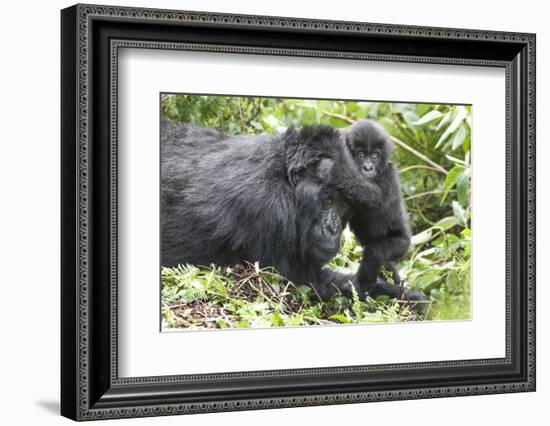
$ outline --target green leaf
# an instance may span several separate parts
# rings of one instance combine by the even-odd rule
[[[381,296],[377,296],[375,300],[379,303],[381,304],[385,304],[389,303],[390,299],[390,296],[386,295],[379,295]]]
[[[216,328],[225,329],[223,328],[228,328],[230,323],[228,323],[228,321],[224,319],[218,319],[215,321],[216,327]]]
[[[447,230],[451,228],[456,225],[457,225],[457,219],[453,216],[448,216],[438,221],[434,226],[434,227],[438,227],[444,229],[442,230]]]
[[[270,318],[265,316],[261,316],[254,318],[251,323],[251,327],[254,328],[267,328],[272,326],[272,323]]]
[[[456,115],[449,126],[445,130],[436,144],[434,148],[437,148],[444,142],[457,130],[459,126],[462,122],[468,115],[467,111],[463,106],[458,107]]]
[[[351,321],[347,316],[341,313],[337,313],[328,317],[330,319],[338,322],[342,324],[349,324]]]
[[[443,118],[439,123],[436,128],[437,132],[438,131],[442,129],[447,125],[449,124],[452,119],[453,115],[453,111],[450,111],[446,113]]]
[[[467,222],[466,213],[465,209],[456,201],[453,201],[452,204],[453,213],[457,220],[463,224],[466,225]]]
[[[234,324],[236,328],[250,328],[250,325],[248,321],[244,320],[237,322]]]
[[[254,128],[261,131],[263,128],[262,124],[257,121],[253,120],[250,123]]]
[[[443,117],[443,115],[440,111],[434,110],[431,111],[423,115],[418,121],[411,123],[411,125],[420,126],[430,123],[442,118],[440,117]]]
[[[443,187],[444,191],[441,200],[440,205],[443,205],[445,199],[449,192],[456,184],[459,176],[465,168],[455,165],[449,172],[446,177]]]
[[[447,289],[452,291],[459,287],[460,283],[459,282],[457,273],[453,271],[451,271],[447,276],[445,282],[445,286]]]
[[[466,137],[467,133],[465,126],[461,124],[458,129],[456,133],[454,135],[452,139],[451,145],[453,150],[454,150],[462,145]]]
[[[279,120],[272,114],[263,118],[263,122],[270,128],[274,128],[275,129],[279,128],[280,124]]]
[[[353,312],[356,316],[357,321],[361,321],[362,317],[361,301],[359,300],[359,296],[354,286],[352,284],[351,288],[352,294],[352,301],[353,299],[352,308]]]
[[[409,111],[404,111],[402,114],[405,121],[409,126],[418,121],[419,119],[417,114],[415,113],[417,112]]]
[[[286,317],[285,324],[287,326],[295,326],[304,325],[304,316],[301,314],[295,314],[291,316],[287,318]]]
[[[419,278],[416,283],[417,287],[426,292],[432,290],[441,279],[442,278],[439,270],[435,269],[430,269],[423,273]]]
[[[278,312],[274,312],[272,315],[271,321],[273,326],[284,326],[285,324],[283,319],[279,313]]]
[[[432,237],[432,230],[429,228],[415,235],[411,238],[411,244],[417,246],[415,245],[420,245],[425,243],[429,241]]]
[[[457,191],[458,199],[461,205],[465,207],[468,202],[468,195],[470,188],[470,184],[471,168],[467,168],[458,176],[457,183]]]

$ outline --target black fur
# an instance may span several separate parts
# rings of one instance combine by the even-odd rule
[[[346,144],[354,158],[357,167],[363,175],[362,179],[374,183],[382,192],[383,202],[379,208],[353,207],[350,223],[350,227],[364,250],[362,259],[356,279],[356,284],[361,295],[366,292],[372,296],[386,294],[395,297],[400,294],[400,288],[380,281],[379,274],[383,265],[392,273],[394,284],[400,284],[401,280],[393,262],[404,256],[410,246],[411,234],[401,192],[399,175],[393,163],[388,160],[394,147],[393,142],[385,130],[373,120],[362,119],[344,130]],[[425,299],[424,295],[405,289],[404,297],[416,300]]]
[[[305,127],[299,130],[291,129],[280,135],[240,136],[230,137],[213,130],[191,125],[182,126],[162,120],[161,125],[161,200],[162,266],[171,266],[188,263],[200,265],[232,265],[244,260],[274,267],[285,277],[297,283],[309,283],[321,288],[321,293],[328,298],[333,292],[332,282],[345,287],[348,277],[322,268],[338,252],[343,224],[348,220],[346,198],[355,198],[365,205],[375,207],[381,203],[381,191],[369,182],[360,182],[359,175],[339,132],[328,126]],[[353,183],[350,187],[342,188],[346,180]]]

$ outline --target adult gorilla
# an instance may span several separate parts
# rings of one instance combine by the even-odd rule
[[[166,121],[161,121],[161,192],[162,266],[171,266],[188,263],[202,265],[232,265],[244,260],[275,267],[283,276],[295,282],[317,284],[324,298],[336,291],[329,283],[346,286],[349,277],[321,268],[338,252],[343,224],[347,221],[347,199],[376,208],[382,202],[380,189],[361,178],[338,131],[328,126],[310,126],[299,130],[291,129],[280,135],[241,136],[229,137],[214,130],[191,125],[180,126]]]

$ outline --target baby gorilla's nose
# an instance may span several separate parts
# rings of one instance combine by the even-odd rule
[[[374,169],[374,165],[371,163],[367,163],[363,164],[363,170],[366,172],[372,172]]]

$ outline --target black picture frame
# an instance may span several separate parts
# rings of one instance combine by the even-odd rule
[[[61,341],[61,414],[75,420],[82,420],[254,409],[528,391],[535,391],[535,38],[533,34],[255,16],[88,5],[76,5],[61,11],[61,103],[62,220]],[[117,232],[116,209],[117,195],[116,132],[117,48],[124,47],[174,49],[318,57],[500,67],[506,69],[506,201],[506,354],[505,358],[370,366],[336,367],[180,376],[119,378],[117,371]]]

